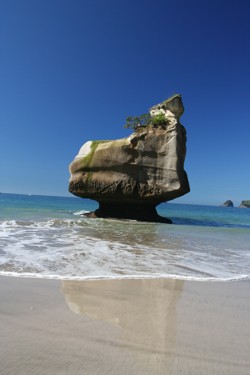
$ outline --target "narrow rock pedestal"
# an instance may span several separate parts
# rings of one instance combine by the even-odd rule
[[[99,202],[99,207],[96,211],[84,214],[86,216],[92,218],[111,218],[133,220],[148,222],[152,222],[165,223],[171,224],[173,222],[169,219],[161,216],[157,213],[156,207],[146,204],[128,204],[110,202]]]

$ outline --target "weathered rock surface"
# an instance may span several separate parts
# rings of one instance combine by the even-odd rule
[[[242,200],[242,201],[239,207],[244,208],[250,208],[250,200]]]
[[[227,202],[226,200],[222,206],[227,207],[234,207],[233,202],[231,200],[227,200]]]
[[[103,217],[110,217],[148,221],[170,222],[167,218],[162,218],[157,214],[156,206],[161,203],[182,196],[190,191],[188,180],[184,167],[184,163],[186,151],[186,132],[184,127],[180,124],[179,119],[184,110],[180,94],[152,108],[151,115],[163,112],[167,120],[167,126],[155,127],[149,126],[139,128],[127,138],[111,141],[89,141],[82,146],[78,154],[70,165],[70,176],[69,191],[73,194],[83,198],[89,198],[99,202],[99,209],[95,211],[94,216]]]

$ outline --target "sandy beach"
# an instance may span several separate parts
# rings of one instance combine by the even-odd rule
[[[250,374],[249,350],[250,346],[250,285],[249,281],[235,282],[197,282],[166,279],[144,280],[60,281],[53,280],[1,277],[0,290],[1,307],[0,329],[1,335],[0,358],[0,374],[6,375],[75,374],[225,374]]]

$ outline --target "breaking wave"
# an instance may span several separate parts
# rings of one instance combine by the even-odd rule
[[[250,278],[250,256],[244,230],[240,228],[225,228],[193,227],[191,232],[189,226],[183,226],[148,223],[144,223],[115,220],[90,219],[80,216],[87,211],[76,211],[70,219],[58,218],[41,221],[37,220],[5,220],[0,223],[0,275],[47,278],[87,280],[94,279],[160,278],[174,278],[184,280],[216,281],[241,280]]]

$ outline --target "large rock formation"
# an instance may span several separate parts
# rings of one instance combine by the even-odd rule
[[[150,221],[169,222],[169,219],[163,218],[158,215],[156,209],[157,205],[181,196],[189,192],[189,185],[186,173],[184,169],[184,162],[186,151],[186,132],[184,127],[180,124],[179,119],[184,110],[180,94],[175,96],[151,108],[150,113],[153,117],[163,112],[167,124],[159,126],[150,125],[139,127],[129,137],[112,141],[89,141],[82,146],[78,154],[70,165],[70,178],[69,191],[75,195],[84,198],[89,198],[99,202],[99,208],[95,211],[94,216],[101,217],[109,217]]]

